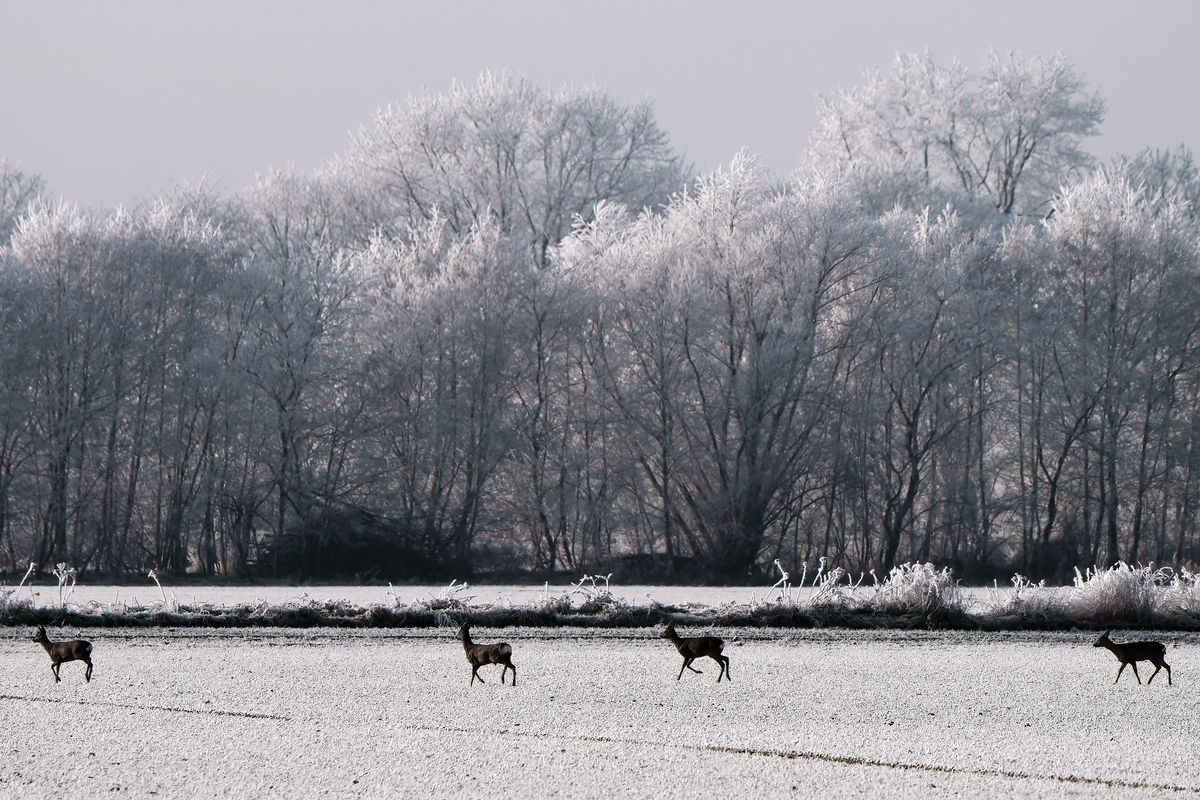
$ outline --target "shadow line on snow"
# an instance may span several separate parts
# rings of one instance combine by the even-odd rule
[[[450,732],[477,735],[481,733],[488,733],[538,739],[550,739],[597,743],[648,746],[713,753],[756,756],[900,770],[1052,782],[1080,785],[1099,786],[1117,789],[1139,789],[1165,791],[1200,795],[1200,788],[1170,784],[1107,778],[1039,773],[983,767],[967,767],[899,761],[811,751],[679,743],[593,735],[554,733],[505,729],[489,731],[450,726],[402,724],[395,726],[413,731]]]
[[[203,709],[150,705],[144,705],[106,701],[90,701],[59,698],[32,697],[7,694],[0,694],[0,700],[70,704],[85,706],[103,706],[138,710],[159,711],[217,716],[222,716],[283,721],[291,721],[290,717],[265,713],[231,711],[215,709]]]

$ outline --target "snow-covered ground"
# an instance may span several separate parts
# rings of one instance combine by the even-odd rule
[[[0,796],[148,796],[393,797],[769,797],[1110,796],[1165,797],[1200,793],[1192,750],[1200,735],[1200,684],[1194,680],[1200,636],[1163,634],[1175,680],[1140,687],[1128,673],[1114,686],[1117,662],[1086,634],[1034,634],[725,630],[733,682],[717,684],[711,662],[675,681],[681,661],[672,647],[646,630],[480,630],[477,641],[510,640],[520,675],[516,688],[496,683],[498,668],[484,668],[488,684],[468,686],[470,668],[450,630],[140,630],[52,631],[54,638],[82,633],[94,642],[95,677],[85,685],[80,664],[64,664],[62,684],[53,683],[48,658],[23,629],[0,629],[0,713],[7,731],[0,766]]]

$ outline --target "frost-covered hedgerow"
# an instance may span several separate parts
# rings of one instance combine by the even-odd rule
[[[614,591],[609,576],[586,576],[557,590],[547,583],[539,598],[517,604],[505,599],[480,602],[468,583],[454,583],[419,600],[403,602],[398,591],[382,592],[380,602],[363,606],[340,598],[318,599],[304,595],[281,602],[256,601],[225,605],[210,603],[181,603],[159,587],[165,601],[149,605],[88,602],[42,606],[18,598],[18,590],[0,589],[0,625],[65,624],[80,626],[258,627],[446,627],[468,622],[495,627],[649,627],[672,621],[683,624],[746,627],[947,628],[989,630],[1092,628],[1129,626],[1200,630],[1200,576],[1189,571],[1118,564],[1111,568],[1079,571],[1072,587],[1052,587],[1015,575],[1010,589],[991,589],[987,598],[971,600],[950,569],[923,562],[898,565],[880,580],[874,572],[853,576],[821,559],[814,573],[802,566],[796,585],[781,565],[781,578],[761,597],[716,605],[699,602],[663,603],[648,594],[645,601],[635,601]]]
[[[1078,570],[1068,602],[1071,613],[1078,618],[1100,621],[1127,622],[1150,622],[1164,624],[1195,621],[1200,608],[1200,586],[1197,581],[1197,575],[1186,570],[1177,573],[1169,568],[1135,567],[1122,562],[1107,570],[1088,569],[1085,575]]]
[[[1042,582],[1034,584],[1019,574],[1013,577],[1013,590],[995,598],[991,605],[980,610],[979,616],[1002,627],[1044,627],[1140,625],[1188,629],[1200,629],[1200,576],[1185,569],[1177,572],[1169,568],[1154,569],[1153,565],[1135,566],[1121,562],[1108,569],[1077,570],[1072,587],[1051,587]]]

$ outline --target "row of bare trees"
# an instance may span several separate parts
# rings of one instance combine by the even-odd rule
[[[173,573],[428,576],[482,569],[616,569],[737,579],[778,558],[794,565],[824,556],[851,570],[886,569],[904,559],[938,560],[978,577],[1014,570],[1053,577],[1073,565],[1122,559],[1193,564],[1200,548],[1194,529],[1200,497],[1200,232],[1197,177],[1189,152],[1148,152],[1099,167],[1081,145],[1100,125],[1104,109],[1065,60],[993,56],[979,73],[902,55],[892,71],[827,101],[804,166],[784,182],[765,174],[744,154],[716,173],[692,180],[647,106],[625,106],[590,88],[547,92],[519,78],[495,75],[382,112],[316,174],[270,173],[240,196],[178,190],[141,209],[102,211],[40,201],[41,181],[7,165],[0,172],[0,540],[0,570],[66,560],[84,570],[116,574],[153,567]]]

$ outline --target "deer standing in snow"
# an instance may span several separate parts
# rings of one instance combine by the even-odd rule
[[[48,637],[44,627],[39,626],[33,640],[42,645],[50,656],[52,662],[51,669],[56,682],[60,682],[59,670],[62,663],[77,660],[81,661],[86,664],[85,681],[89,682],[92,671],[91,653],[92,647],[91,642],[80,640],[70,640],[58,642],[52,642]]]
[[[472,642],[469,631],[470,623],[463,623],[458,630],[457,637],[463,644],[465,654],[472,667],[471,686],[477,678],[483,684],[483,678],[477,674],[479,668],[484,665],[491,664],[504,664],[501,674],[501,682],[504,683],[507,670],[511,669],[513,673],[512,684],[515,688],[517,669],[511,661],[512,648],[508,643],[482,644],[476,644]]]
[[[729,658],[722,655],[723,645],[723,640],[717,637],[708,636],[698,637],[680,637],[676,632],[673,623],[669,623],[661,634],[661,638],[670,640],[685,659],[676,680],[681,680],[683,669],[688,669],[698,674],[703,672],[691,666],[692,662],[697,658],[707,656],[718,662],[721,667],[717,682],[721,681],[722,676],[731,682],[729,671]]]
[[[1145,683],[1149,684],[1162,668],[1166,668],[1168,675],[1168,682],[1171,686],[1171,668],[1165,661],[1165,645],[1155,641],[1148,641],[1116,643],[1109,638],[1111,631],[1105,631],[1094,644],[1095,647],[1104,647],[1110,650],[1121,663],[1114,684],[1118,681],[1126,665],[1132,666],[1135,677],[1141,683],[1136,664],[1137,661],[1149,661],[1157,667],[1154,672]]]

